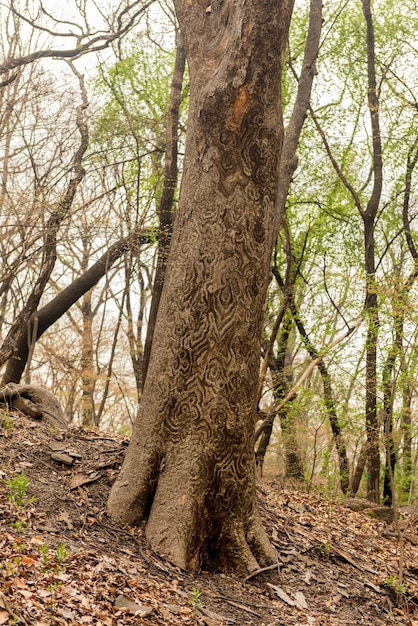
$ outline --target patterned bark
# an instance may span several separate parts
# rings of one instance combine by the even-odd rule
[[[111,515],[131,524],[147,518],[146,535],[155,548],[179,566],[195,571],[205,558],[212,557],[254,570],[258,564],[276,558],[260,521],[256,506],[253,435],[262,321],[271,253],[277,230],[276,200],[278,162],[281,148],[280,73],[291,13],[292,0],[225,0],[208,6],[203,0],[177,0],[176,9],[186,49],[191,79],[191,98],[183,180],[147,377],[138,416],[122,470],[111,492],[107,508]]]

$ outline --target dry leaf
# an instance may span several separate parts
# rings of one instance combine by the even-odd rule
[[[22,555],[21,558],[22,565],[23,564],[30,566],[34,566],[38,564],[38,560],[36,556],[34,557],[30,557],[26,555]]]
[[[42,537],[38,536],[33,536],[30,541],[31,544],[38,545],[42,545],[46,542],[45,541]]]
[[[284,590],[277,586],[270,583],[267,583],[267,585],[272,592],[276,595],[290,606],[295,606],[296,602],[289,597],[289,596]]]
[[[115,599],[114,606],[121,608],[128,608],[129,612],[135,615],[142,617],[149,615],[153,612],[153,608],[146,607],[130,600],[124,596],[120,595]]]
[[[101,476],[99,472],[96,472],[88,476],[82,473],[78,473],[72,476],[70,484],[70,490],[72,490],[83,485],[88,484],[97,480]]]
[[[296,592],[293,594],[294,596],[298,607],[304,609],[308,609],[308,607],[304,594],[301,592]]]
[[[65,522],[69,530],[73,530],[74,526],[73,525],[70,517],[68,513],[64,511],[62,511],[59,515],[58,519],[61,521]]]

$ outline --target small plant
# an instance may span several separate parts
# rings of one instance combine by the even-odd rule
[[[65,544],[61,543],[56,549],[55,553],[55,557],[60,567],[62,568],[63,564],[67,559],[69,555],[69,554],[66,549]]]
[[[389,576],[384,582],[384,586],[391,589],[397,593],[395,594],[404,594],[406,593],[408,588],[408,584],[400,582],[398,576],[394,575],[393,576]]]
[[[22,532],[29,529],[31,526],[31,524],[26,522],[24,519],[19,519],[12,522],[12,526],[19,532]]]
[[[326,559],[329,559],[331,551],[331,544],[329,543],[322,543],[315,546],[315,552],[320,556]]]
[[[14,542],[13,547],[16,552],[22,552],[25,550],[26,546],[24,542]]]
[[[10,573],[14,570],[14,563],[12,560],[8,559],[9,560],[5,561],[4,566],[7,572]]]
[[[43,545],[39,545],[39,550],[42,555],[43,559],[43,562],[45,566],[49,565],[50,560],[48,556],[48,548],[46,544],[41,544]]]
[[[34,498],[28,498],[26,494],[27,494],[27,489],[30,482],[30,478],[26,476],[23,470],[12,479],[4,482],[6,485],[9,491],[8,497],[15,506],[21,511],[34,501]]]
[[[9,430],[13,428],[13,421],[9,414],[8,414],[6,410],[3,411],[2,422],[2,427],[7,430]]]
[[[55,574],[61,572],[65,568],[63,564],[67,559],[69,555],[64,543],[62,543],[56,548],[54,558],[50,558],[48,554],[48,547],[44,544],[39,546],[39,550],[42,555],[43,559],[43,563],[45,568],[44,572],[49,572]],[[54,565],[55,562],[59,565]]]
[[[193,613],[195,614],[200,610],[202,606],[201,599],[202,592],[201,592],[200,588],[193,588],[190,593],[189,604],[192,608],[193,609]]]

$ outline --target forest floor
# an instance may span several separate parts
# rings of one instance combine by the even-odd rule
[[[3,415],[0,433],[0,624],[23,624],[32,626],[93,624],[98,626],[139,625],[218,626],[230,624],[258,626],[393,625],[418,626],[418,531],[416,521],[405,512],[401,522],[402,541],[393,525],[350,510],[322,496],[286,489],[273,477],[259,484],[260,507],[268,532],[278,551],[279,567],[245,580],[232,573],[202,572],[192,577],[151,552],[144,539],[143,530],[117,526],[106,516],[105,507],[107,496],[126,449],[127,441],[106,434],[74,429],[61,433],[12,411],[9,416]],[[399,584],[400,565],[404,570],[402,588]],[[24,476],[31,478],[25,486]]]

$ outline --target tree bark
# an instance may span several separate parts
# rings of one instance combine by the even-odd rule
[[[157,263],[152,291],[152,296],[145,343],[142,368],[142,381],[145,381],[151,350],[155,327],[156,319],[161,298],[162,291],[174,221],[173,203],[178,181],[178,148],[179,114],[181,101],[183,80],[185,68],[185,52],[183,43],[180,34],[177,38],[177,46],[175,63],[171,86],[166,125],[166,140],[164,178],[162,194],[157,213],[159,221],[158,252]]]
[[[175,5],[190,70],[191,93],[183,179],[147,377],[134,431],[120,475],[111,490],[108,505],[109,515],[126,523],[137,523],[146,517],[146,536],[155,549],[180,567],[195,571],[206,559],[252,571],[262,563],[275,561],[275,552],[262,525],[256,505],[254,459],[254,425],[262,325],[271,254],[277,233],[277,173],[283,133],[280,106],[280,78],[293,0],[216,0],[208,7],[206,0],[176,0]]]
[[[368,91],[368,102],[372,131],[372,154],[373,188],[366,208],[362,215],[364,227],[366,286],[365,311],[368,323],[366,342],[366,397],[365,404],[366,432],[368,445],[367,478],[367,496],[369,500],[379,504],[380,498],[380,468],[379,425],[377,415],[376,393],[377,385],[377,349],[379,322],[378,311],[378,297],[375,276],[376,271],[375,262],[375,221],[379,207],[382,190],[383,173],[382,152],[379,113],[379,101],[376,77],[376,67],[373,19],[370,0],[362,0],[363,12],[366,24]]]

